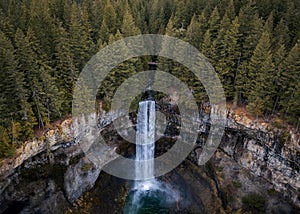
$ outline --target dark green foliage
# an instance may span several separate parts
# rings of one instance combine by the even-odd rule
[[[284,62],[284,69],[282,73],[283,89],[283,96],[280,103],[282,111],[284,117],[287,118],[296,124],[299,124],[300,107],[300,80],[299,82],[300,74],[299,75],[300,67],[300,44],[299,46],[300,41],[298,41],[289,53]]]
[[[258,194],[252,193],[254,194],[251,194],[242,198],[243,205],[243,209],[246,211],[250,211],[252,213],[265,213],[265,201],[266,201],[264,197]]]
[[[274,75],[274,65],[272,61],[272,55],[270,49],[270,38],[269,34],[266,30],[262,35],[258,43],[250,60],[248,67],[248,85],[249,109],[257,116],[261,116],[264,112],[270,113],[272,109],[272,94],[274,89],[273,87],[272,78]]]
[[[11,142],[9,134],[7,129],[1,126],[0,127],[0,158],[10,157],[14,154],[15,148],[10,142]]]
[[[300,120],[300,83],[299,79],[300,53],[299,43],[300,31],[300,5],[298,0],[268,0],[264,1],[242,0],[209,0],[205,1],[193,0],[134,0],[130,1],[124,0],[115,1],[111,0],[78,1],[62,0],[0,0],[0,119],[1,133],[0,156],[12,155],[16,142],[26,141],[34,136],[33,129],[38,127],[45,128],[53,121],[71,112],[72,96],[76,79],[91,56],[107,45],[117,40],[142,33],[164,34],[185,40],[200,50],[210,61],[215,68],[223,85],[227,100],[246,105],[257,116],[279,115],[298,128]],[[98,95],[108,106],[117,87],[126,79],[137,72],[148,69],[149,56],[127,60],[114,69],[100,87]],[[194,93],[199,104],[208,98],[200,81],[186,68],[178,63],[168,59],[158,58],[160,69],[169,72],[185,82]],[[82,102],[84,102],[86,92],[90,89],[82,88]]]
[[[273,196],[278,194],[278,192],[273,188],[270,189],[269,188],[267,192],[269,196]]]
[[[232,182],[234,186],[234,187],[239,188],[243,187],[242,186],[242,183],[239,181],[234,181]]]

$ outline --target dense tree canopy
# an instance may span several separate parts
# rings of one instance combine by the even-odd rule
[[[119,39],[143,33],[158,33],[176,37],[185,40],[200,50],[210,61],[215,68],[222,82],[227,100],[247,106],[248,110],[257,116],[267,116],[277,114],[295,126],[299,125],[300,111],[300,7],[299,0],[169,0],[24,0],[0,0],[0,152],[0,156],[10,156],[16,143],[32,138],[34,128],[47,128],[50,122],[70,113],[74,83],[85,64],[99,49]],[[131,75],[147,68],[150,57],[143,57],[138,59],[131,59],[119,65],[103,83],[98,94],[99,99],[109,100],[118,86]],[[160,68],[171,73],[187,83],[192,90],[198,102],[206,98],[205,91],[198,79],[183,66],[167,59],[158,58]]]

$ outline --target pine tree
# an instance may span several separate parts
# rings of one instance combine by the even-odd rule
[[[249,78],[247,74],[248,71],[247,68],[248,63],[245,60],[244,62],[237,66],[237,74],[236,72],[234,87],[235,85],[234,103],[235,104],[239,104],[237,103],[244,104],[246,103],[247,89],[248,80]],[[240,63],[239,60],[238,63]]]
[[[246,60],[247,61],[250,59],[253,52],[261,35],[263,28],[263,24],[262,20],[259,16],[256,9],[255,8],[252,4],[252,2],[251,2],[241,8],[238,18],[240,25],[239,31],[241,36],[238,43],[242,44],[242,49],[241,60],[242,62]]]
[[[280,40],[276,46],[278,46],[278,47],[273,55],[274,70],[275,70],[272,82],[273,82],[274,86],[274,92],[273,96],[274,104],[272,112],[274,114],[278,109],[278,105],[280,101],[283,94],[283,90],[282,92],[283,87],[283,83],[282,74],[284,71],[285,70],[284,66],[284,61],[286,57],[286,50],[282,40]]]
[[[30,6],[30,15],[29,26],[34,32],[36,39],[39,41],[41,50],[47,58],[47,59],[51,59],[54,48],[54,31],[55,27],[52,19],[50,13],[49,2],[45,0],[42,1],[38,0],[32,0]]]
[[[92,32],[91,27],[88,22],[88,17],[86,13],[86,9],[82,9],[75,3],[72,4],[69,31],[71,50],[72,54],[74,58],[74,62],[75,66],[78,71],[81,71],[84,66],[88,61],[95,51],[94,44],[91,36]]]
[[[165,35],[170,36],[176,37],[174,22],[175,18],[174,14],[172,14],[167,24],[165,32]]]
[[[196,14],[194,14],[188,27],[187,28],[186,36],[186,40],[191,44],[197,48],[200,48],[200,46],[202,42],[205,30],[206,30],[206,19],[204,13],[201,13],[200,17],[197,17]]]
[[[175,28],[178,28],[186,26],[190,19],[187,17],[186,8],[187,10],[186,4],[188,4],[187,2],[179,0],[175,0],[174,13],[175,17],[174,18],[174,23],[173,23]]]
[[[209,20],[208,21],[209,30],[211,35],[211,39],[213,40],[216,39],[218,32],[218,31],[220,27],[220,22],[221,20],[218,9],[216,6],[210,16]]]
[[[269,34],[266,30],[262,35],[256,47],[252,56],[248,67],[249,77],[248,83],[249,91],[249,104],[248,106],[251,111],[257,115],[255,116],[260,116],[264,113],[272,113],[273,104],[272,95],[274,91],[274,86],[272,82],[272,78],[274,74],[274,66],[272,60],[272,55],[270,49],[270,38]]]
[[[0,12],[0,29],[5,35],[6,36],[11,39],[13,38],[14,32],[14,27],[12,23],[11,23],[9,19],[2,11],[1,9]]]
[[[278,44],[280,44],[282,39],[284,46],[287,47],[289,47],[290,41],[290,37],[288,33],[288,28],[285,24],[284,20],[282,19],[281,18],[279,22],[276,26],[274,30],[273,38],[273,42],[272,44],[273,50],[276,50],[278,48]]]
[[[281,100],[280,104],[282,107],[282,113],[284,117],[286,117],[295,124],[300,122],[299,121],[300,114],[299,107],[300,103],[299,99],[300,91],[299,77],[300,65],[300,44],[299,46],[300,41],[298,41],[291,50],[288,55],[284,63],[284,68],[286,69],[282,72],[283,90],[283,96]]]
[[[69,113],[71,109],[72,96],[73,92],[73,85],[77,77],[79,72],[77,71],[73,61],[73,56],[71,52],[71,47],[67,32],[62,26],[62,24],[59,24],[55,40],[55,50],[54,55],[55,59],[54,68],[54,75],[57,80],[56,84],[59,90],[62,94],[61,101],[62,99],[62,112],[64,115]]]
[[[234,2],[233,0],[229,0],[228,5],[226,9],[226,12],[225,12],[230,20],[235,20],[233,19],[237,16],[236,15],[235,9]]]
[[[149,10],[149,29],[148,29],[150,33],[156,33],[158,32],[161,25],[164,25],[164,12],[163,1],[158,0],[154,0],[152,6],[151,4],[151,8]],[[146,11],[143,12],[146,13]]]
[[[264,30],[268,32],[271,37],[272,40],[273,31],[274,27],[274,12],[272,11],[269,15],[264,25]]]
[[[212,42],[212,36],[210,30],[207,30],[204,35],[203,42],[202,42],[200,50],[201,50],[201,53],[205,55],[210,61],[214,66],[215,64],[214,65],[213,53],[216,52],[212,49],[214,48]]]
[[[15,80],[13,79],[17,64],[14,55],[14,50],[10,40],[8,39],[2,31],[0,31],[0,39],[1,43],[0,52],[0,70],[1,68],[0,76],[1,80],[0,87],[1,94],[2,96],[1,101],[2,101],[1,105],[0,124],[5,127],[9,127],[11,122],[11,117],[16,115],[18,110],[18,99],[17,99],[14,88],[15,84]]]
[[[286,24],[289,29],[289,34],[292,41],[291,42],[292,46],[287,46],[289,47],[293,46],[297,41],[299,39],[300,33],[299,35],[300,29],[300,24],[299,26],[300,21],[299,8],[299,1],[295,0],[294,1],[290,0],[292,1],[288,1],[285,5],[287,9],[283,16],[285,17],[283,17],[286,22]]]
[[[15,44],[16,46],[15,55],[18,61],[18,65],[16,69],[17,73],[15,79],[19,83],[16,83],[16,88],[18,88],[18,92],[20,107],[19,121],[21,121],[22,131],[22,141],[32,137],[33,133],[32,129],[36,123],[36,119],[35,119],[31,104],[28,102],[30,98],[30,91],[28,88],[28,79],[31,73],[32,76],[33,71],[31,67],[33,62],[32,55],[32,53],[30,49],[30,45],[23,32],[21,29],[18,29],[15,36]]]
[[[121,26],[122,35],[125,37],[136,35],[140,34],[141,32],[136,26],[132,15],[131,14],[128,4],[125,10],[125,13],[123,19],[122,28]]]
[[[10,137],[8,133],[8,130],[4,127],[0,125],[0,157],[3,158],[9,157],[13,156],[13,155],[15,151],[15,147],[9,143],[10,141]]]
[[[237,70],[238,63],[240,55],[239,46],[238,42],[239,34],[238,30],[239,26],[237,17],[231,24],[228,17],[226,12],[222,21],[222,27],[219,33],[217,38],[214,42],[213,47],[214,45],[213,51],[214,49],[213,57],[216,65],[215,66],[220,77],[226,94],[226,98],[233,99],[234,93],[234,86]]]
[[[108,41],[110,34],[111,36],[110,31],[105,21],[106,20],[103,20],[101,26],[100,30],[99,31],[99,38],[100,36],[99,40],[101,40],[103,42],[108,42]]]
[[[1,59],[0,61],[4,64],[0,65],[3,70],[0,73],[4,76],[0,77],[5,81],[0,85],[0,89],[2,94],[2,101],[5,101],[1,105],[0,124],[8,130],[11,136],[12,142],[26,139],[32,137],[32,128],[35,124],[30,105],[28,102],[28,91],[26,90],[24,74],[22,70],[18,69],[18,62],[14,54],[14,49],[11,43],[5,35],[1,32],[0,38],[3,50],[1,52]]]
[[[103,18],[103,7],[102,0],[96,0],[94,1],[83,1],[82,3],[84,8],[86,8],[86,14],[88,14],[88,21],[91,26],[90,28],[94,30],[91,32],[93,41],[96,45],[98,38],[99,40],[99,32]]]
[[[111,34],[115,34],[117,29],[117,17],[116,12],[110,0],[106,0],[103,10],[103,19],[108,27],[109,29],[109,33]]]
[[[174,63],[172,60],[160,57],[158,59],[158,69],[163,71],[170,72],[171,72],[173,67]],[[176,37],[176,30],[174,26],[174,20],[175,18],[173,14],[172,14],[169,20],[165,30],[165,35],[170,36]],[[162,53],[165,52],[172,53],[172,51],[174,47],[167,42],[163,42],[161,51]]]
[[[55,84],[55,79],[51,75],[55,71],[49,65],[46,59],[46,57],[43,53],[39,43],[35,36],[34,32],[29,28],[27,32],[26,39],[30,47],[28,51],[30,52],[29,59],[30,61],[28,74],[27,79],[28,84],[28,88],[30,91],[30,95],[33,102],[33,106],[32,107],[38,120],[39,127],[43,128],[47,126],[50,121],[61,116],[61,106],[60,93],[57,88]]]

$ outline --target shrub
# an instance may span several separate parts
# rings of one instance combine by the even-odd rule
[[[269,189],[268,188],[267,194],[268,192],[268,195],[272,196],[277,194],[278,192],[273,188]]]
[[[251,211],[253,213],[264,213],[265,209],[265,198],[262,196],[258,194],[253,193],[253,194],[248,195],[242,198],[243,205],[243,209],[247,211]]]
[[[291,136],[289,132],[287,131],[285,131],[281,133],[279,137],[281,142],[283,143],[281,144],[284,144],[290,140],[291,138]]]
[[[239,181],[233,181],[233,186],[237,188],[241,188],[242,186],[241,182]]]
[[[85,171],[89,171],[91,167],[91,164],[89,163],[84,163],[83,167],[82,165],[82,170]]]
[[[281,121],[277,120],[275,121],[271,124],[271,125],[276,128],[281,129],[285,128],[285,127]]]

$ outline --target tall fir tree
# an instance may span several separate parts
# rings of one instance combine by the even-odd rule
[[[286,56],[286,49],[283,40],[281,40],[283,39],[279,40],[275,51],[273,55],[274,70],[275,70],[272,80],[272,81],[274,85],[273,97],[274,103],[272,112],[273,114],[279,110],[279,103],[283,94],[283,80],[282,76],[284,71],[285,73],[285,63],[284,63]]]
[[[203,40],[204,33],[207,27],[206,23],[206,19],[204,13],[200,13],[202,14],[199,17],[195,14],[194,14],[188,27],[187,26],[186,39],[187,41],[194,46],[199,49],[201,44]]]
[[[285,118],[287,118],[295,124],[299,124],[300,110],[299,112],[300,101],[299,96],[300,98],[300,86],[299,82],[300,75],[299,70],[300,72],[300,42],[298,39],[298,41],[290,51],[288,54],[284,63],[285,70],[282,74],[283,88],[283,96],[281,100],[280,104],[282,108],[282,113]]]
[[[220,28],[220,23],[221,19],[218,9],[218,7],[215,7],[211,14],[209,19],[208,22],[209,30],[211,35],[211,39],[213,40],[216,39],[218,32]]]
[[[59,24],[57,28],[56,36],[55,40],[54,65],[54,75],[57,79],[56,84],[59,90],[62,94],[61,98],[62,102],[62,113],[65,115],[69,113],[71,108],[72,97],[73,91],[73,87],[74,83],[77,78],[79,72],[78,72],[73,61],[74,56],[73,56],[71,51],[71,47],[68,34],[62,25],[63,24]]]
[[[71,50],[72,54],[74,58],[74,63],[78,71],[80,72],[93,54],[96,50],[92,39],[92,32],[90,24],[88,22],[88,16],[86,13],[86,9],[80,7],[75,3],[72,4],[69,31]]]
[[[122,35],[125,37],[136,35],[139,35],[141,32],[135,24],[134,19],[130,11],[128,4],[127,5],[125,8],[125,13],[123,19],[122,25],[121,27]]]
[[[239,30],[238,32],[239,27],[238,18],[237,18],[230,23],[229,17],[228,19],[227,14],[226,12],[222,21],[222,27],[218,35],[217,39],[213,42],[214,50],[213,57],[215,61],[215,67],[219,75],[224,88],[225,92],[227,98],[232,100],[234,97],[234,87],[237,70],[240,54],[240,48],[238,42],[239,34]]]
[[[264,31],[255,49],[252,57],[248,66],[249,77],[248,82],[248,87],[249,91],[248,97],[249,102],[248,106],[251,111],[257,116],[261,116],[261,115],[266,113],[270,114],[272,112],[273,104],[272,95],[274,91],[274,86],[272,81],[272,77],[274,74],[274,66],[272,60],[272,55],[270,49],[270,37],[268,31]]]
[[[263,22],[258,13],[254,5],[253,6],[253,2],[249,2],[249,3],[242,7],[239,13],[238,20],[239,18],[240,26],[239,30],[241,36],[238,43],[242,44],[242,49],[241,61],[247,61],[250,59],[253,52],[261,35],[263,28]]]

